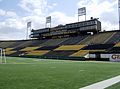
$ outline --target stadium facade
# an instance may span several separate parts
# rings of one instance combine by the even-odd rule
[[[64,25],[59,25],[55,27],[51,28],[46,28],[34,30],[31,31],[31,38],[33,38],[34,39],[24,40],[5,41],[0,41],[0,47],[4,49],[5,49],[6,53],[7,56],[20,57],[33,57],[42,58],[55,59],[74,60],[88,60],[107,61],[120,61],[120,37],[120,30],[106,31],[101,31],[101,22],[97,19],[93,19],[89,20],[80,22],[72,23]]]
[[[80,22],[72,23],[64,25],[59,25],[55,27],[51,28],[46,28],[34,30],[32,29],[30,37],[33,38],[43,39],[44,38],[54,38],[65,37],[70,36],[68,37],[79,35],[83,35],[92,34],[90,33],[94,34],[99,33],[97,32],[101,31],[101,23],[102,22],[98,21],[98,19],[93,19],[89,20]]]

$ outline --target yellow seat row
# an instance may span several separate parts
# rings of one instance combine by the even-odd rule
[[[62,46],[61,46],[55,49],[55,51],[58,51],[61,50],[59,51],[64,50],[79,50],[87,45],[64,45]]]
[[[5,51],[9,51],[13,49],[14,48],[6,48]]]
[[[69,56],[74,57],[82,57],[89,53],[89,51],[87,50],[81,50]]]
[[[100,51],[104,52],[106,50],[81,50],[69,56],[76,57],[83,57],[87,54],[91,52],[102,52]]]
[[[41,56],[48,53],[50,51],[48,50],[39,50],[41,51],[36,51],[26,52],[26,55],[32,55],[35,56],[33,55],[40,56]]]
[[[6,51],[5,54],[8,55],[15,53],[17,51]]]
[[[22,51],[32,51],[38,48],[41,48],[39,47],[26,47],[26,48],[19,50]]]
[[[120,47],[120,42],[119,42],[113,47]]]
[[[12,51],[13,48],[6,48],[5,50],[5,54],[8,55],[15,53],[17,51]]]

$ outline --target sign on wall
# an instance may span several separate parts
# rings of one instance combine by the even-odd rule
[[[120,63],[120,54],[101,54],[101,58],[109,58],[110,61],[114,61],[118,62],[119,61]]]

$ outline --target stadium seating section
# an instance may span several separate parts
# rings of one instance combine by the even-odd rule
[[[43,39],[39,40],[37,39],[23,40],[5,41],[0,41],[0,48],[4,48],[7,56],[18,56],[27,57],[31,56],[42,57],[54,58],[63,57],[83,57],[90,52],[120,52],[120,31],[111,31],[109,32],[101,32],[97,34],[93,35],[88,35],[73,37],[62,38],[50,39]]]
[[[112,38],[113,33],[114,34],[116,33],[114,32],[105,33],[107,32],[104,33],[100,33],[95,35],[89,36],[79,43],[82,44],[104,44],[108,41],[111,36]]]
[[[112,36],[107,42],[107,44],[116,43],[120,41],[120,32],[115,32]]]
[[[22,51],[31,51],[36,49],[40,47],[26,47],[26,48],[19,50]]]
[[[84,45],[64,45],[62,46],[61,46],[55,49],[55,50],[59,50],[57,51],[62,50],[78,50],[86,46]]]
[[[72,55],[69,56],[76,57],[82,57],[86,55],[88,52],[89,54],[89,50],[81,50],[77,52],[72,54]]]
[[[41,56],[49,52],[49,50],[40,50],[38,51],[34,51],[26,52],[26,55],[30,56],[34,56],[32,55],[37,56]]]
[[[120,42],[119,42],[113,47],[120,47]]]

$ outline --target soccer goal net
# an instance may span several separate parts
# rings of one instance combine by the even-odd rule
[[[6,63],[6,58],[5,53],[5,49],[1,48],[0,49],[0,63]]]

